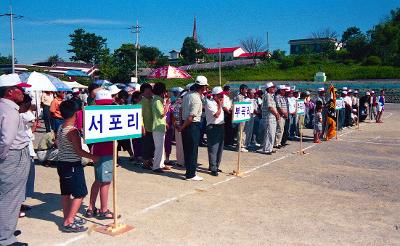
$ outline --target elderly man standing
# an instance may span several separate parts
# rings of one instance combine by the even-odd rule
[[[248,152],[248,151],[245,144],[246,136],[246,131],[243,131],[241,140],[240,137],[240,131],[243,130],[244,127],[246,123],[239,123],[238,132],[238,141],[237,145],[238,151],[244,152]],[[241,84],[239,88],[239,92],[235,98],[234,97],[234,102],[242,102],[247,101],[247,96],[248,86],[244,84]],[[241,148],[239,151],[239,147],[241,146]]]
[[[277,126],[277,121],[280,121],[280,116],[277,110],[276,105],[274,98],[275,87],[273,83],[271,82],[266,84],[266,88],[267,92],[263,99],[262,112],[262,119],[265,124],[265,134],[261,151],[258,152],[269,155],[276,152],[273,149],[275,138]]]
[[[208,84],[207,78],[204,76],[197,76],[194,85],[194,91],[186,95],[183,100],[182,111],[182,119],[184,122],[181,128],[177,129],[182,132],[182,137],[186,170],[186,175],[185,173],[186,180],[193,181],[200,181],[204,179],[196,175],[197,162],[198,156],[198,150],[201,128],[201,118],[203,106],[202,98],[203,94],[207,88]]]
[[[284,132],[285,127],[285,123],[288,118],[288,110],[287,99],[285,98],[286,90],[286,86],[284,85],[279,85],[277,94],[275,97],[275,99],[277,110],[280,116],[279,120],[277,120],[277,126],[275,142],[275,147],[279,149],[280,148],[285,146],[283,145],[282,144],[282,139]]]
[[[14,235],[22,202],[25,198],[25,189],[31,162],[28,147],[30,139],[25,130],[25,126],[23,121],[19,114],[19,107],[17,104],[23,101],[24,95],[21,87],[29,87],[29,85],[20,83],[14,79],[9,79],[5,76],[0,79],[0,171],[0,245],[8,245],[12,244],[21,245],[26,245],[28,244],[18,243]]]

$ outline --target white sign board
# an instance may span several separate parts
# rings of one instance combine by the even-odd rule
[[[335,106],[336,110],[344,109],[343,108],[345,107],[344,102],[344,100],[342,99],[336,99],[336,108]]]
[[[247,121],[251,119],[251,111],[253,107],[251,102],[235,102],[233,106],[233,118],[232,122],[234,123],[238,123]]]
[[[135,104],[137,105],[102,105],[88,106],[84,108],[84,135],[85,143],[89,144],[93,143],[135,138],[140,138],[142,134],[142,110],[141,105]]]
[[[305,105],[304,100],[297,100],[297,114],[300,115],[304,115],[305,113]]]

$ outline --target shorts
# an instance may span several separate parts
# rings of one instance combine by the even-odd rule
[[[96,162],[94,167],[95,175],[95,180],[99,182],[105,183],[106,182],[111,182],[113,177],[113,160],[112,156],[102,156],[97,164]]]
[[[78,162],[67,162],[59,161],[57,165],[57,170],[60,180],[60,185],[61,195],[71,195],[75,198],[83,198],[88,194],[83,167],[80,161]]]

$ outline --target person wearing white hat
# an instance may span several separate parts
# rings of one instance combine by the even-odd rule
[[[351,111],[352,113],[352,100],[351,96],[352,94],[352,90],[350,89],[346,91],[343,91],[344,95],[344,99],[343,97],[345,109],[344,120],[344,127],[350,127],[352,124]]]
[[[5,192],[0,192],[0,245],[10,245],[16,243],[17,241],[14,235],[20,211],[21,205],[25,198],[25,189],[31,165],[31,161],[29,151],[29,145],[30,139],[26,132],[23,120],[20,116],[18,104],[22,103],[24,99],[24,93],[22,87],[30,87],[29,85],[21,83],[17,75],[2,75],[0,78],[0,164],[1,168],[0,177],[0,190]]]
[[[262,120],[264,123],[265,128],[264,137],[263,141],[262,148],[259,152],[265,154],[270,155],[275,152],[273,148],[275,141],[277,125],[277,121],[281,118],[276,108],[276,104],[274,98],[275,87],[273,83],[270,82],[266,84],[266,93],[263,99],[262,110]]]
[[[286,141],[282,143],[282,140],[284,132],[285,127],[285,123],[288,118],[288,107],[287,100],[285,96],[286,92],[286,86],[284,85],[279,85],[278,88],[277,94],[275,95],[275,99],[277,110],[280,116],[279,120],[277,120],[277,125],[275,143],[275,147],[279,149],[280,148],[286,145]]]
[[[223,89],[219,86],[213,88],[211,93],[213,98],[206,100],[205,112],[207,124],[206,130],[207,134],[207,143],[209,164],[209,168],[212,176],[218,176],[219,167],[221,162],[222,157],[222,153],[224,146],[224,122],[223,101]]]
[[[196,77],[192,92],[184,96],[182,107],[182,119],[184,122],[182,126],[178,130],[182,132],[182,136],[184,152],[184,156],[186,168],[186,172],[185,174],[186,180],[193,181],[200,181],[204,179],[196,175],[197,164],[198,154],[198,150],[201,128],[201,120],[203,105],[202,97],[208,86],[208,81],[206,77],[201,75]]]
[[[114,97],[122,90],[118,88],[117,85],[112,85],[108,87],[108,89],[111,93],[113,96]]]

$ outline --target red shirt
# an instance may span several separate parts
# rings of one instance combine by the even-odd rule
[[[92,149],[92,154],[96,156],[112,156],[113,154],[113,142],[100,142],[102,143],[97,143],[93,144]]]

